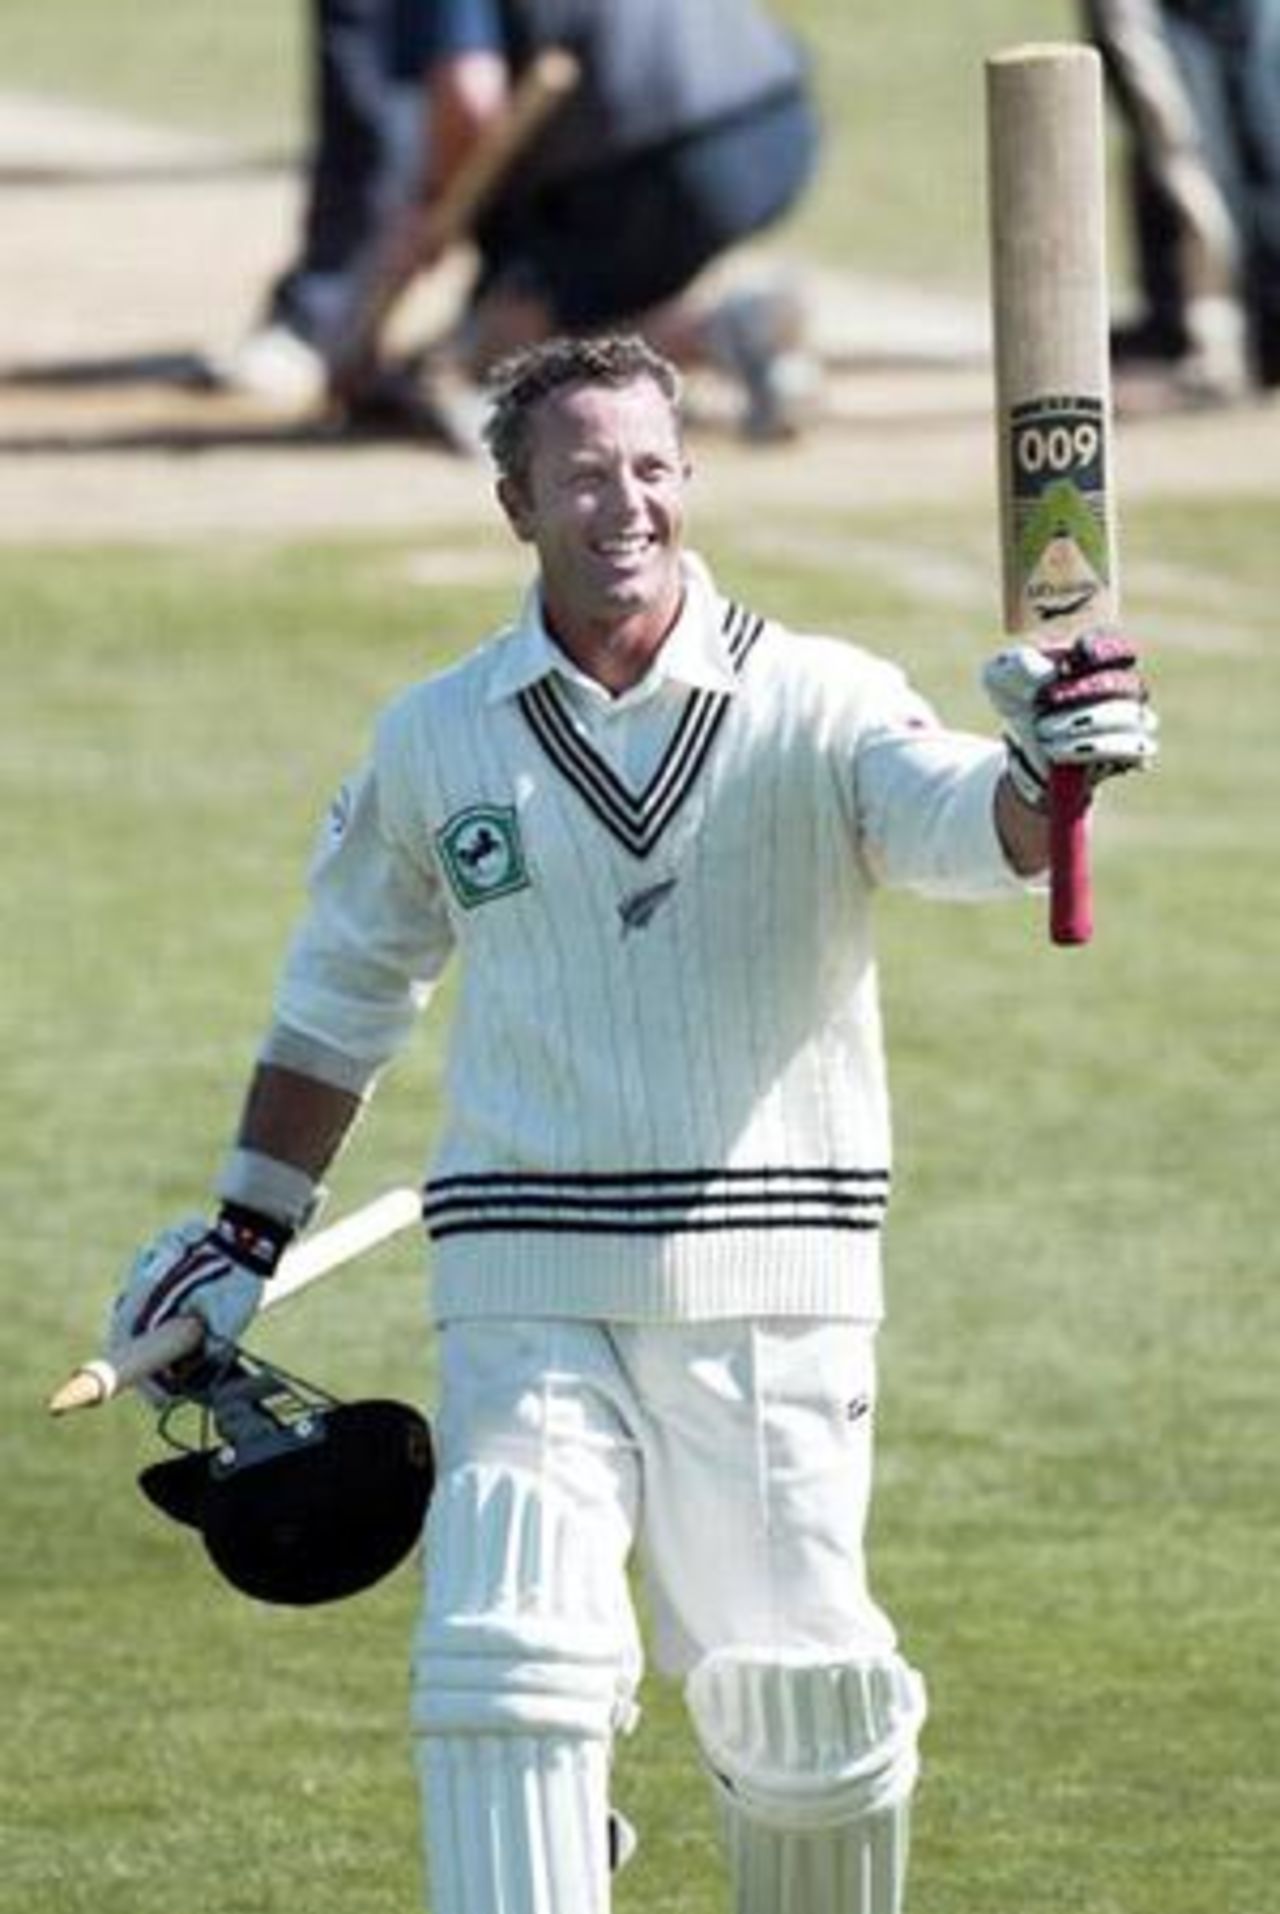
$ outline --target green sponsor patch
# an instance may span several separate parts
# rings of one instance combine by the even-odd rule
[[[529,880],[516,813],[513,807],[474,805],[452,816],[436,834],[437,847],[451,886],[460,905],[469,909],[527,887]]]

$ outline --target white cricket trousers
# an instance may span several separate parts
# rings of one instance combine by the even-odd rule
[[[809,1653],[837,1665],[857,1654],[892,1657],[894,1630],[867,1593],[863,1540],[871,1484],[875,1391],[874,1327],[851,1322],[779,1319],[653,1326],[556,1320],[454,1322],[441,1331],[441,1400],[435,1427],[438,1479],[426,1530],[426,1591],[414,1654],[413,1720],[424,1800],[432,1914],[604,1914],[609,1905],[607,1843],[608,1777],[615,1733],[631,1726],[643,1655],[627,1577],[633,1555],[646,1577],[655,1661],[669,1675],[684,1675],[715,1652],[742,1648],[770,1662]]]

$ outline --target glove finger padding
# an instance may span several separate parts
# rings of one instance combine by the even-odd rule
[[[984,687],[1005,723],[1011,776],[1026,802],[1043,806],[1050,768],[1055,764],[1080,766],[1094,783],[1111,775],[1146,767],[1158,753],[1158,726],[1132,643],[1118,633],[1087,632],[1072,643],[1040,650],[1026,644],[1009,648],[990,661],[983,675]]]
[[[112,1307],[107,1330],[107,1359],[115,1360],[132,1339],[182,1314],[202,1318],[210,1339],[234,1346],[260,1305],[266,1268],[250,1266],[254,1245],[241,1242],[242,1230],[224,1217],[211,1226],[202,1218],[192,1217],[165,1230],[136,1255]],[[142,1390],[154,1402],[166,1402],[194,1387],[205,1364],[197,1357],[152,1379]],[[279,1255],[284,1243],[259,1253],[263,1265]]]
[[[1050,763],[1079,765],[1094,772],[1098,778],[1142,767],[1156,755],[1157,720],[1143,703],[1128,699],[1116,699],[1086,707],[1059,709],[1037,721],[1037,735]]]
[[[1072,644],[1047,650],[1054,667],[1054,677],[1042,683],[1035,694],[1036,732],[1050,763],[1078,765],[1090,772],[1093,781],[1145,766],[1156,756],[1158,721],[1150,709],[1147,689],[1139,668],[1136,648],[1122,634],[1099,631],[1082,634]]]
[[[1140,655],[1131,640],[1116,631],[1092,630],[1081,634],[1070,643],[1048,644],[1037,653],[1053,665],[1055,681],[1063,683],[1106,670],[1136,670]]]

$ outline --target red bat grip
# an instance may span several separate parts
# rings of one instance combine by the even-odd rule
[[[1052,766],[1050,771],[1049,794],[1050,891],[1050,936],[1055,945],[1081,945],[1090,942],[1093,928],[1092,899],[1088,841],[1089,783],[1084,769],[1077,766]]]

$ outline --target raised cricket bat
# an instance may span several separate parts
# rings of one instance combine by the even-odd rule
[[[547,48],[535,56],[516,82],[505,110],[476,142],[432,206],[421,259],[407,260],[399,237],[395,234],[373,261],[350,320],[328,354],[335,384],[361,363],[374,344],[394,305],[419,271],[435,265],[449,249],[467,237],[481,211],[552,116],[565,104],[580,82],[579,61],[565,48]]]
[[[418,1191],[407,1187],[392,1189],[290,1247],[264,1291],[262,1310],[273,1308],[293,1294],[367,1250],[421,1221],[421,1200]],[[115,1362],[98,1358],[79,1365],[49,1399],[48,1410],[56,1416],[107,1402],[124,1390],[198,1351],[204,1338],[203,1324],[195,1315],[181,1315],[134,1339]]]
[[[1105,211],[1105,162],[1102,69],[1097,51],[1080,43],[1015,45],[986,60],[990,250],[1004,624],[1009,635],[1034,635],[1050,645],[1068,643],[1084,630],[1115,624],[1119,614],[1111,419]],[[1055,766],[1050,779],[1050,936],[1057,945],[1088,943],[1093,929],[1088,844],[1088,787],[1083,769]]]

